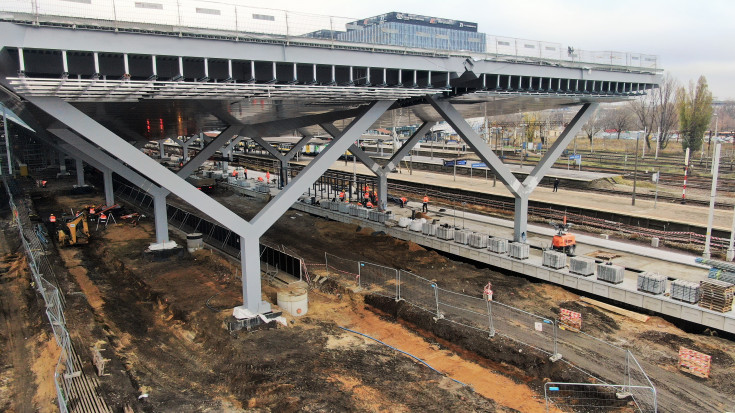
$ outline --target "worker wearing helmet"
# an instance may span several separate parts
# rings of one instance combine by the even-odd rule
[[[429,198],[426,194],[423,198],[423,201],[422,212],[428,212],[428,208]]]

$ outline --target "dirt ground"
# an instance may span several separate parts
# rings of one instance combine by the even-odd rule
[[[144,220],[137,226],[113,225],[94,235],[89,244],[59,250],[59,265],[66,267],[67,320],[78,348],[88,349],[97,342],[103,344],[109,375],[100,378],[101,392],[115,412],[128,405],[135,411],[502,411],[545,412],[542,386],[545,381],[580,378],[534,351],[519,352],[517,343],[504,339],[488,340],[486,336],[445,322],[437,322],[401,303],[356,293],[330,281],[309,292],[309,314],[297,319],[287,316],[289,326],[230,335],[222,322],[242,299],[238,264],[211,252],[184,253],[160,261],[142,252],[153,237],[152,222]],[[585,322],[584,331],[633,350],[659,385],[681,401],[661,400],[660,411],[726,411],[735,397],[735,351],[730,340],[708,335],[687,333],[657,316],[643,324],[581,303],[578,296],[561,288],[475,266],[378,233],[289,211],[263,237],[269,243],[286,245],[310,263],[322,263],[325,250],[343,257],[408,270],[440,283],[444,288],[479,297],[486,282],[493,282],[496,300],[548,317],[555,316],[561,306],[582,312]],[[695,379],[675,369],[679,344],[714,355],[711,380]],[[40,216],[100,199],[94,197],[55,196],[35,199]],[[250,219],[262,205],[220,193],[219,200]],[[438,372],[393,349],[339,327],[363,333],[424,360]],[[274,303],[277,287],[264,283],[264,298]],[[20,374],[16,365],[8,368],[4,358],[3,377]],[[11,383],[0,391],[17,392]],[[80,352],[88,363],[90,352]],[[31,386],[31,395],[43,393]],[[34,346],[43,349],[43,340]]]

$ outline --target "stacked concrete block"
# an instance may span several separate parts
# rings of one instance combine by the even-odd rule
[[[467,245],[469,241],[469,236],[470,232],[465,230],[461,230],[457,231],[454,231],[454,240],[455,242],[460,244]]]
[[[501,254],[508,254],[508,240],[504,239],[496,238],[491,238],[489,241],[488,249],[493,252]]]
[[[518,242],[514,242],[509,244],[509,254],[512,258],[521,259],[528,259],[529,257],[530,249],[529,245],[524,243]]]
[[[624,278],[624,267],[610,264],[597,264],[597,279],[603,281],[615,284],[619,284],[623,282]]]
[[[469,245],[474,248],[483,248],[481,249],[487,248],[488,244],[488,237],[486,234],[473,232],[469,234]]]
[[[566,254],[558,251],[550,250],[543,250],[542,265],[551,268],[558,269],[566,267]]]
[[[570,272],[580,275],[585,276],[589,276],[594,274],[595,270],[596,263],[593,259],[578,257],[572,257],[570,260]]]
[[[443,227],[440,226],[437,230],[437,236],[439,239],[448,240],[453,240],[454,238],[454,232],[455,232],[453,228]]]
[[[649,272],[644,272],[639,274],[637,280],[637,290],[647,292],[653,294],[662,294],[666,291],[667,281],[667,277],[663,275],[658,274]]]
[[[424,235],[435,236],[437,235],[437,230],[438,226],[439,225],[427,222],[422,224],[422,232]]]
[[[700,300],[701,292],[701,288],[699,283],[682,280],[674,280],[671,284],[671,298],[689,303],[696,303]]]

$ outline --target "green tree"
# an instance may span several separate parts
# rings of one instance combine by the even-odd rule
[[[680,134],[682,138],[682,147],[684,151],[688,147],[692,152],[699,150],[702,146],[704,134],[708,130],[713,112],[712,103],[713,99],[712,94],[708,87],[705,76],[700,76],[696,85],[691,81],[688,88],[680,88],[677,95],[677,103],[679,115]]]

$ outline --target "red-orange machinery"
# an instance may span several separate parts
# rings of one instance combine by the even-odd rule
[[[566,215],[562,224],[551,222],[549,223],[557,230],[557,234],[553,236],[552,243],[552,249],[563,252],[571,256],[574,255],[576,248],[576,239],[574,235],[567,232],[571,228],[572,224],[566,222]]]

